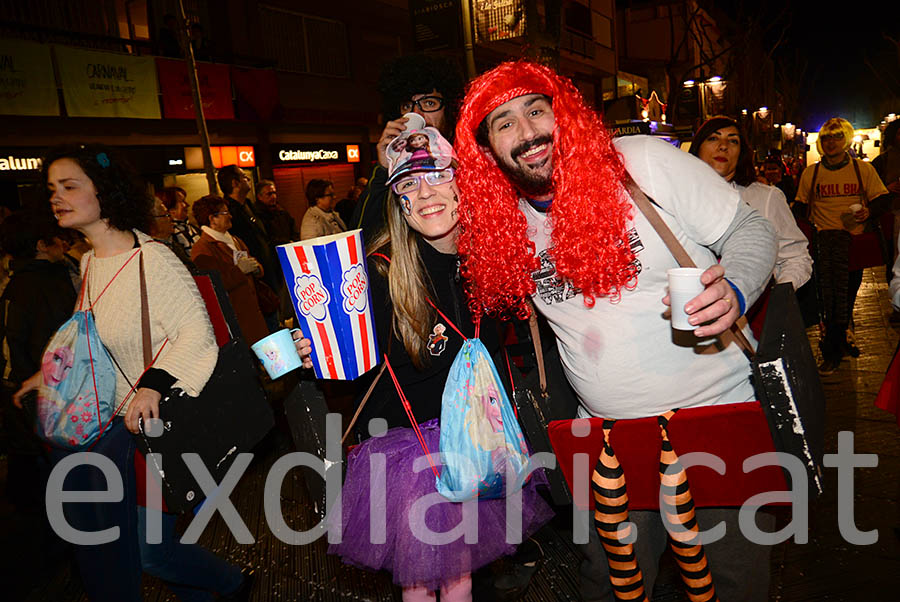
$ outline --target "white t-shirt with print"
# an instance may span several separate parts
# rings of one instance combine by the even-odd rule
[[[557,278],[550,250],[550,225],[546,215],[522,200],[519,205],[528,222],[528,233],[541,260],[541,267],[533,276],[538,287],[533,299],[536,307],[548,320],[555,333],[566,373],[582,404],[579,415],[621,419],[657,415],[670,409],[749,401],[754,398],[749,361],[733,343],[720,352],[715,350],[715,339],[696,340],[689,334],[687,343],[676,344],[669,320],[663,317],[668,269],[679,266],[645,217],[634,207],[634,219],[629,225],[629,241],[640,264],[636,288],[623,291],[620,302],[597,298],[593,309],[585,306],[582,294]],[[699,267],[706,268],[716,263],[716,257],[706,246],[720,239],[735,216],[739,193],[702,161],[661,141],[643,135],[617,139],[614,144],[623,157],[627,170],[645,193],[657,202],[661,216]]]

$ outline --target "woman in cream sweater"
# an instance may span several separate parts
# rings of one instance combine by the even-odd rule
[[[164,393],[174,385],[195,396],[203,389],[215,366],[218,350],[203,301],[189,272],[171,251],[145,234],[150,220],[152,199],[131,169],[111,150],[101,146],[88,145],[53,148],[42,164],[52,210],[60,226],[78,230],[88,238],[94,248],[82,257],[81,270],[84,284],[79,303],[81,309],[91,308],[100,337],[116,364],[116,416],[91,451],[103,455],[116,466],[124,491],[121,501],[62,505],[65,520],[78,530],[95,532],[115,526],[119,536],[106,544],[74,546],[82,578],[90,600],[140,601],[141,568],[168,582],[178,597],[194,599],[198,589],[228,595],[239,594],[247,585],[239,569],[197,546],[177,544],[174,529],[175,515],[162,514],[162,544],[147,544],[147,510],[137,506],[133,460],[139,421],[159,417],[159,403]],[[95,467],[79,464],[66,475],[65,489],[81,491],[102,491],[115,489]],[[145,370],[142,346],[141,305],[138,267],[143,256],[153,355],[159,354],[153,367]],[[16,401],[39,385],[39,375],[33,376],[16,392]],[[54,459],[60,461],[71,453],[54,449]]]

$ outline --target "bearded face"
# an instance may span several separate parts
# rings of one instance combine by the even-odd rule
[[[553,134],[555,122],[550,99],[540,94],[530,94],[515,98],[494,109],[486,118],[488,137],[492,153],[500,169],[521,193],[531,198],[550,197],[552,193],[552,176]]]

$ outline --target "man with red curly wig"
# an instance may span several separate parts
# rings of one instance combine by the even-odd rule
[[[545,67],[527,62],[504,63],[471,82],[458,121],[455,145],[459,158],[458,180],[461,192],[459,249],[473,313],[527,315],[529,298],[554,330],[567,376],[580,400],[579,416],[630,419],[658,416],[669,410],[754,401],[750,364],[735,344],[717,348],[712,337],[727,330],[757,298],[773,269],[776,252],[775,236],[767,221],[739,199],[739,194],[706,164],[658,139],[638,135],[612,141],[595,112],[587,106],[571,82]],[[739,533],[736,508],[700,508],[696,514],[701,530],[726,521],[726,537],[706,547],[714,582],[722,601],[767,600],[769,547],[752,544]],[[660,215],[703,272],[704,291],[685,305],[695,332],[686,342],[674,337],[666,310],[667,269],[679,266],[645,217],[638,211],[624,185],[627,174],[657,204]],[[649,596],[667,539],[658,510],[631,511],[638,532],[635,550]],[[590,541],[583,546],[582,589],[585,600],[612,600],[607,560],[594,529]],[[758,523],[771,532],[774,521],[769,515],[758,515]]]

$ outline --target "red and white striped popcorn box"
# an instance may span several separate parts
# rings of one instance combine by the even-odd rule
[[[376,366],[380,361],[361,229],[282,245],[276,248],[299,325],[305,337],[312,341],[312,359],[316,376],[323,379],[352,380]]]

